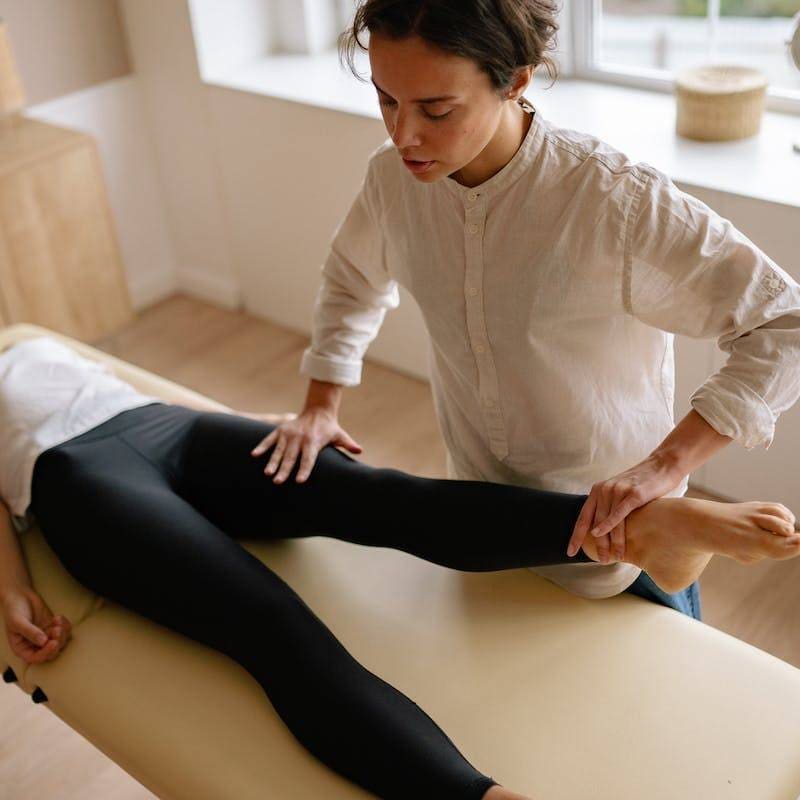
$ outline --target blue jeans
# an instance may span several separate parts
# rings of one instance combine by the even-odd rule
[[[685,589],[673,594],[669,594],[660,588],[645,571],[642,571],[634,583],[625,590],[626,591],[644,598],[672,608],[701,621],[701,609],[699,580],[695,582]]]

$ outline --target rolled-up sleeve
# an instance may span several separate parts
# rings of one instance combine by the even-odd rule
[[[725,364],[692,394],[690,404],[716,431],[733,439],[748,449],[761,445],[768,449],[773,439],[777,417],[796,402],[800,393],[800,285],[727,220],[698,199],[678,189],[670,178],[650,165],[637,165],[639,191],[631,205],[625,236],[623,301],[627,311],[646,324],[695,338],[716,338],[720,349],[729,354]]]
[[[377,335],[387,310],[396,308],[399,303],[399,293],[396,281],[391,278],[386,268],[384,240],[381,224],[374,162],[371,158],[364,180],[350,210],[334,234],[330,249],[322,268],[322,281],[314,306],[311,344],[303,353],[299,372],[314,379],[349,386],[360,384],[363,356],[368,346]]]

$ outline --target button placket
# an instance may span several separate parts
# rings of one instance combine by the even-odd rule
[[[478,373],[478,395],[491,449],[496,458],[504,458],[508,452],[505,429],[499,407],[498,385],[494,361],[489,343],[483,304],[483,276],[484,272],[482,235],[486,216],[486,203],[479,193],[469,192],[464,195],[465,209],[465,249],[466,257],[464,290],[465,295],[467,330]]]

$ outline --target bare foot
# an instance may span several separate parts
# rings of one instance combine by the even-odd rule
[[[636,510],[626,518],[625,562],[641,566],[665,592],[673,593],[684,589],[698,578],[714,554],[726,555],[746,565],[767,558],[782,560],[800,555],[800,537],[795,532],[795,518],[793,513],[780,503],[764,502],[725,503],[684,497],[657,498]],[[582,549],[593,560],[598,561],[594,537],[587,536]]]
[[[490,788],[483,796],[482,800],[531,800],[527,797],[510,791],[501,786],[495,785]]]

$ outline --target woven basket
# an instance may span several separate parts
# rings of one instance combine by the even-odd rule
[[[677,76],[675,83],[677,102],[676,131],[679,135],[692,139],[708,141],[730,141],[749,137],[758,133],[762,119],[767,85],[766,76],[758,70],[746,67],[720,65],[700,67],[686,70]]]

